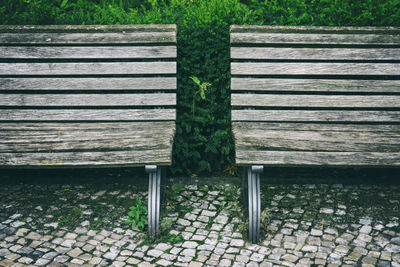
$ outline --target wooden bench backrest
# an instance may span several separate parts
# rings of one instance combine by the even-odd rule
[[[395,140],[394,136],[400,137],[400,28],[310,27],[256,26],[231,26],[231,91],[232,118],[237,148],[237,163],[246,165],[255,163],[277,165],[293,164],[310,165],[400,165],[400,142]],[[275,131],[270,135],[275,135],[276,139],[261,140],[255,149],[257,126],[259,135],[268,131]],[[260,150],[271,150],[270,157],[257,155]],[[318,140],[322,134],[316,131],[324,131],[333,138]],[[345,130],[365,133],[352,135]],[[385,139],[385,128],[392,139]],[[261,122],[262,127],[252,124],[247,122]],[[356,138],[361,138],[358,146]],[[252,134],[246,134],[247,129]]]
[[[174,122],[176,118],[176,25],[114,25],[112,26],[0,26],[0,127],[7,127],[11,125],[13,130],[41,123],[49,129],[48,135],[64,129],[61,125],[68,127],[73,123],[83,123],[76,130],[88,131],[88,123],[99,123],[93,134],[102,135],[101,127],[108,128],[107,124],[102,123],[119,122],[117,133],[129,131],[126,122],[154,122],[154,132],[160,131],[161,122]],[[152,136],[151,127],[138,124],[136,130],[148,131],[148,136]],[[9,145],[2,143],[0,147],[0,152],[7,152],[7,146],[13,152]],[[121,136],[110,142],[121,142],[122,147],[125,139]],[[171,160],[169,156],[160,161],[163,165]],[[65,123],[55,125],[50,123]],[[122,163],[124,155],[120,156]],[[65,147],[69,151],[73,148]],[[79,164],[79,157],[75,160]],[[94,150],[97,144],[93,144]]]

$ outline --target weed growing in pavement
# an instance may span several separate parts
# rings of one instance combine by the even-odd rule
[[[128,225],[130,226],[132,230],[137,226],[140,231],[143,231],[145,227],[147,220],[147,208],[144,206],[139,198],[137,198],[136,201],[136,205],[129,208],[130,211],[128,213],[128,219],[124,222],[123,223]]]
[[[400,233],[400,224],[399,226],[389,227],[389,229],[397,233]]]
[[[83,219],[81,218],[82,210],[82,209],[76,206],[73,206],[68,212],[67,209],[63,209],[59,210],[56,214],[60,216],[59,219],[58,223],[58,227],[62,227],[65,226],[73,228],[78,226],[79,224]]]

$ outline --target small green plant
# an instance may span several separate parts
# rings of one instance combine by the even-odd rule
[[[178,243],[183,241],[183,239],[181,235],[169,234],[167,237],[168,242],[172,243],[173,244]]]
[[[271,215],[269,209],[264,209],[261,213],[260,218],[261,224],[264,229],[266,229],[270,223],[271,219]]]
[[[147,208],[144,206],[139,198],[137,198],[136,201],[136,205],[129,208],[130,210],[128,213],[128,217],[127,221],[124,222],[124,224],[131,225],[130,226],[132,230],[137,226],[140,231],[143,231],[146,223],[147,221],[147,215],[146,217],[147,212]]]
[[[197,95],[200,94],[201,99],[205,101],[206,97],[205,93],[207,89],[207,87],[211,86],[211,84],[207,82],[205,82],[201,83],[201,82],[198,78],[194,76],[190,76],[189,78],[193,80],[194,83],[198,86],[198,90],[196,90],[193,96],[192,111],[194,117],[195,111],[195,100]]]
[[[400,226],[392,226],[394,227],[389,227],[389,229],[397,233],[400,233]]]

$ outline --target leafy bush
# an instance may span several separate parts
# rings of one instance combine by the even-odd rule
[[[230,94],[229,81],[230,77],[229,54],[229,25],[236,24],[322,25],[400,26],[400,0],[390,0],[386,1],[372,0],[241,0],[85,0],[0,0],[0,24],[132,24],[173,23],[178,25],[178,61],[177,126],[173,157],[173,165],[171,169],[174,173],[186,174],[222,171],[226,166],[230,166],[234,160],[234,149],[230,119]],[[205,92],[205,100],[196,92],[200,89],[189,76],[197,76],[201,82],[211,83]],[[196,111],[193,116],[192,108],[195,96]]]
[[[343,0],[339,1],[333,0],[266,0],[262,1],[256,0],[247,0],[241,1],[250,7],[254,12],[257,17],[257,23],[262,24],[295,25],[339,26],[400,26],[400,0],[394,0],[385,1],[375,0]]]

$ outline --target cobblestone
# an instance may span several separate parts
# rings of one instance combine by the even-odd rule
[[[267,207],[268,223],[258,245],[249,244],[244,238],[241,229],[245,229],[245,218],[241,217],[240,190],[229,182],[212,185],[192,181],[174,193],[176,197],[168,200],[166,217],[162,219],[162,223],[170,220],[166,232],[162,233],[162,239],[149,244],[144,234],[135,229],[124,228],[122,222],[127,219],[104,211],[116,210],[120,214],[127,214],[125,210],[113,203],[119,203],[116,199],[127,201],[140,196],[146,204],[146,187],[140,188],[124,185],[113,186],[109,185],[94,190],[91,185],[49,185],[47,189],[33,185],[16,185],[12,184],[0,187],[0,248],[0,266],[147,266],[281,266],[400,266],[400,247],[399,214],[392,211],[400,208],[400,191],[398,186],[297,185],[271,184],[263,186],[263,207]],[[45,194],[54,198],[48,203],[36,199]],[[78,218],[77,223],[72,227],[67,222]],[[104,207],[102,214],[96,212]]]

